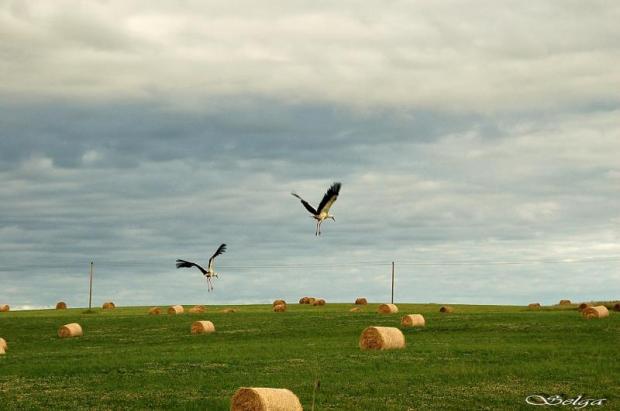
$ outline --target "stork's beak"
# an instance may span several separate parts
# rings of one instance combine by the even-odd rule
[[[336,222],[335,217],[332,216],[331,218],[334,222],[335,220]]]

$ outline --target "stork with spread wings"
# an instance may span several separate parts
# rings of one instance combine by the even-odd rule
[[[226,250],[226,244],[221,244],[216,251],[211,257],[208,262],[208,266],[207,270],[195,263],[179,259],[176,260],[176,268],[188,268],[195,267],[199,269],[207,279],[208,287],[208,291],[213,291],[212,277],[218,278],[218,274],[214,270],[214,260],[218,255],[223,254]]]
[[[341,183],[335,181],[327,191],[316,210],[306,201],[297,194],[293,192],[292,195],[301,200],[302,205],[311,213],[313,218],[317,221],[315,235],[320,235],[321,233],[320,229],[322,222],[326,219],[331,218],[334,222],[335,220],[334,216],[329,214],[329,210],[338,197],[341,186]]]

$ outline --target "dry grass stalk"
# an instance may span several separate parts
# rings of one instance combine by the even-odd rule
[[[192,324],[191,329],[191,333],[194,334],[202,334],[215,332],[215,329],[214,324],[210,321],[197,321]]]
[[[149,309],[148,314],[151,315],[159,315],[161,314],[161,310],[160,307],[153,307]]]
[[[454,312],[454,308],[450,306],[442,306],[439,311],[442,313],[450,313]]]
[[[169,315],[173,315],[180,314],[184,313],[184,307],[181,305],[173,305],[168,308],[167,312]]]
[[[115,304],[113,302],[109,301],[110,302],[105,302],[102,306],[103,309],[113,309],[115,308]]]
[[[0,312],[6,312],[10,311],[10,306],[6,304],[2,305],[0,305]]]
[[[190,308],[188,311],[193,314],[198,313],[203,313],[207,310],[206,309],[203,305],[195,305],[195,306]]]
[[[349,310],[351,312],[361,312],[361,308],[359,307],[354,307]]]
[[[4,338],[0,338],[0,348],[6,351],[7,349],[8,351],[8,346],[6,340]]]
[[[250,388],[242,387],[236,391],[231,400],[231,411],[304,411],[298,398],[294,393],[287,389],[265,388]]]
[[[590,307],[587,308],[582,311],[582,315],[587,319],[601,318],[608,317],[609,313],[608,309],[605,306],[601,305],[600,306],[596,306]]]
[[[233,313],[237,312],[237,310],[233,308],[228,308],[220,310],[220,312],[225,313]]]
[[[355,304],[358,305],[364,305],[368,304],[367,299],[362,297],[355,299]]]
[[[388,327],[372,326],[366,328],[361,334],[359,342],[359,346],[362,350],[366,350],[370,349],[377,350],[396,349],[405,347],[405,337],[400,329],[393,327]]]
[[[559,305],[570,305],[571,303],[571,301],[569,300],[560,300]]]
[[[71,323],[63,326],[59,328],[58,332],[58,336],[61,338],[65,338],[78,337],[83,335],[83,332],[81,326],[77,323]]]
[[[273,307],[273,311],[276,312],[285,312],[287,308],[288,307],[284,304],[278,304]]]
[[[286,301],[284,300],[278,299],[274,301],[273,300],[272,307],[278,305],[286,305]]]
[[[539,303],[532,303],[528,305],[528,308],[531,310],[537,310],[541,308],[541,304]]]
[[[314,306],[324,306],[326,303],[327,302],[323,299],[317,299],[311,304]]]
[[[409,314],[411,315],[406,315],[402,317],[401,322],[401,326],[404,327],[424,327],[425,325],[425,321],[424,317],[420,314]]]
[[[56,309],[59,310],[63,309],[67,309],[67,304],[65,302],[61,301],[56,304]]]
[[[398,313],[398,307],[394,304],[383,304],[379,305],[377,313],[386,314]]]

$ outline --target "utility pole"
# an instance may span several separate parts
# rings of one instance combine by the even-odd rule
[[[392,283],[391,294],[391,302],[393,305],[394,301],[394,266],[394,262],[392,262],[392,280],[391,285]]]
[[[89,311],[91,310],[92,306],[92,293],[93,275],[93,266],[94,264],[91,260],[90,265],[90,276],[89,295]]]

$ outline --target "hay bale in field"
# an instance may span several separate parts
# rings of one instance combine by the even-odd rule
[[[196,321],[192,324],[191,329],[191,333],[194,334],[202,334],[215,332],[215,328],[213,323],[210,321]]]
[[[195,305],[195,306],[190,308],[188,311],[193,314],[199,313],[203,313],[207,310],[206,309],[203,305]]]
[[[404,327],[424,327],[425,325],[425,321],[424,317],[420,314],[409,314],[411,315],[406,315],[402,317],[401,322],[401,326]]]
[[[306,304],[312,304],[310,305],[314,304],[314,303],[316,300],[316,298],[312,297],[308,297],[308,303]]]
[[[287,389],[247,387],[242,387],[236,391],[231,400],[231,411],[303,411],[302,406],[297,396],[291,391]]]
[[[109,301],[110,302],[105,302],[102,306],[103,309],[113,309],[115,308],[115,304],[113,302]]]
[[[398,307],[394,304],[381,304],[378,308],[377,312],[383,314],[387,314],[398,313]]]
[[[56,310],[68,309],[67,308],[67,304],[63,301],[61,301],[56,304]]]
[[[578,310],[581,311],[582,311],[587,308],[592,307],[592,304],[586,303],[582,303],[578,306]]]
[[[280,304],[273,306],[273,311],[276,312],[285,312],[287,308],[288,307],[284,304]]]
[[[0,348],[0,355],[5,355],[6,353],[5,349],[1,347]]]
[[[313,304],[311,305],[316,306],[324,306],[326,303],[327,302],[323,299],[317,299],[311,303]]]
[[[361,308],[359,307],[354,307],[349,310],[351,312],[361,312]]]
[[[600,306],[596,306],[590,307],[587,308],[582,311],[582,316],[587,319],[601,318],[608,317],[610,312],[608,310],[605,306],[601,305]]]
[[[180,305],[173,305],[168,308],[167,312],[169,315],[173,315],[180,314],[184,313],[184,307]]]
[[[6,312],[10,311],[10,306],[6,304],[2,305],[0,305],[0,312]]]
[[[273,300],[272,307],[275,307],[277,305],[285,305],[287,304],[285,300],[279,299],[278,299],[274,301]]]
[[[439,311],[442,313],[450,313],[454,312],[454,308],[450,306],[442,306]]]
[[[569,300],[560,300],[559,305],[570,305],[571,303],[571,301]]]
[[[309,304],[310,297],[303,297],[299,300],[299,304]]]
[[[371,349],[378,350],[405,348],[405,337],[400,329],[393,327],[371,326],[365,329],[360,336],[359,347],[363,350]]]
[[[233,313],[237,312],[237,310],[233,308],[228,308],[220,310],[220,312],[225,313]]]
[[[620,303],[615,303],[613,306],[613,310],[616,311],[620,311]]]
[[[358,305],[364,305],[368,304],[367,299],[362,297],[355,299],[355,304]]]
[[[541,308],[541,304],[539,303],[532,303],[528,304],[528,309],[533,310],[539,310]]]
[[[161,310],[160,307],[153,307],[149,309],[148,314],[151,315],[159,315],[161,314]]]
[[[77,323],[71,323],[63,326],[59,328],[58,333],[59,338],[63,338],[78,337],[83,335],[83,332],[81,326]]]
[[[8,351],[8,346],[6,340],[4,338],[0,338],[0,348],[6,351],[7,349]]]

